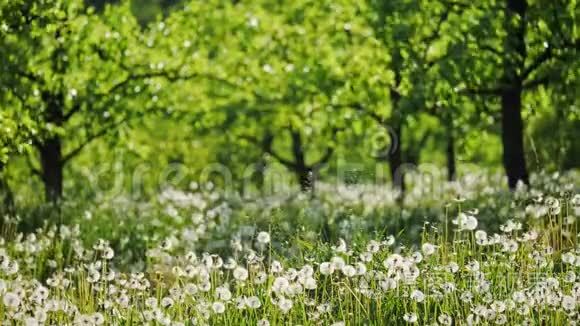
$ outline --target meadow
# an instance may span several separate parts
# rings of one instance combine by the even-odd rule
[[[276,200],[264,198],[251,199],[229,198],[203,185],[185,191],[166,189],[154,203],[117,203],[110,207],[63,207],[61,213],[69,222],[62,224],[46,223],[32,232],[18,233],[20,218],[5,218],[2,227],[0,309],[4,323],[20,322],[26,325],[202,325],[211,324],[268,325],[342,325],[425,324],[450,325],[501,324],[535,325],[548,323],[575,324],[578,319],[577,308],[580,301],[578,229],[580,198],[574,183],[578,175],[534,175],[531,189],[506,192],[480,179],[447,184],[441,193],[414,198],[410,194],[404,207],[374,200],[380,187],[346,186],[340,191],[319,190],[318,200],[295,196]]]
[[[580,1],[567,0],[0,0],[0,325],[334,325],[576,325],[580,319]]]

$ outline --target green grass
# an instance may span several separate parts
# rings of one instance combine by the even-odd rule
[[[464,186],[466,200],[457,200],[454,192],[413,198],[403,208],[374,201],[340,199],[329,191],[319,193],[316,200],[297,199],[259,204],[198,192],[196,202],[205,201],[203,210],[189,202],[177,201],[178,194],[147,204],[131,202],[102,205],[65,205],[58,211],[21,209],[19,218],[6,218],[2,226],[3,239],[0,251],[0,322],[22,324],[215,325],[327,325],[335,323],[351,325],[438,324],[576,324],[580,289],[580,252],[577,226],[580,198],[569,185],[570,179],[549,180],[537,179],[533,190],[511,193],[500,191],[477,191],[486,184]],[[470,230],[461,230],[456,220],[460,213],[472,214],[477,220],[477,226],[465,224]],[[35,227],[31,221],[42,213],[49,217]]]

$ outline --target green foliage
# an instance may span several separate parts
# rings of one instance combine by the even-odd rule
[[[119,152],[132,168],[146,161],[154,171],[175,162],[188,166],[188,182],[209,163],[218,162],[228,167],[237,181],[247,175],[250,165],[288,168],[289,172],[313,171],[322,177],[332,179],[341,159],[364,166],[366,176],[374,174],[376,160],[384,160],[385,149],[396,145],[402,149],[403,163],[443,163],[450,134],[459,160],[496,169],[501,161],[499,88],[504,87],[508,65],[522,79],[526,150],[531,169],[570,169],[578,166],[573,139],[577,138],[578,42],[578,11],[576,2],[554,2],[530,1],[524,23],[525,58],[515,52],[507,33],[519,25],[517,17],[509,17],[505,2],[492,0],[480,2],[407,0],[398,2],[374,0],[356,3],[345,1],[225,1],[154,2],[123,1],[110,3],[61,0],[52,2],[3,1],[1,7],[2,23],[0,44],[1,66],[0,160],[5,164],[13,157],[14,174],[26,173],[27,166],[43,174],[46,167],[36,157],[53,139],[62,144],[61,162],[73,184],[93,162],[113,165]],[[393,139],[393,128],[402,130],[398,139]],[[554,129],[558,137],[545,137]],[[154,187],[152,179],[146,187]]]

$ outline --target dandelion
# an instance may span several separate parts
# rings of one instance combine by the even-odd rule
[[[278,306],[283,313],[287,313],[292,307],[293,306],[293,302],[291,300],[284,298],[280,298],[280,299],[278,302]]]
[[[274,281],[272,287],[272,291],[276,292],[277,293],[281,293],[286,291],[290,285],[289,280],[284,277],[277,277]]]
[[[416,314],[414,313],[407,313],[403,315],[403,319],[408,323],[416,323],[418,320],[418,318]]]
[[[168,297],[163,297],[161,301],[161,305],[163,308],[167,308],[173,306],[174,304],[174,300],[172,298]]]
[[[105,248],[103,252],[103,253],[102,257],[107,260],[109,260],[113,258],[114,256],[114,252],[112,248]]]
[[[379,242],[374,240],[370,240],[368,243],[366,248],[367,252],[372,253],[377,253],[380,249],[380,244]]]
[[[217,287],[215,293],[217,298],[224,301],[228,301],[232,298],[232,294],[230,290],[227,287],[223,286],[219,286],[221,287]]]
[[[564,310],[571,311],[575,309],[576,307],[576,298],[575,298],[572,296],[567,295],[562,297],[561,305]]]
[[[257,240],[260,244],[264,245],[269,243],[271,241],[270,234],[266,232],[263,231],[258,233]]]
[[[507,319],[506,315],[502,314],[499,314],[495,319],[495,324],[498,325],[503,325],[507,323]]]
[[[451,262],[446,266],[446,270],[450,273],[457,273],[459,270],[459,265],[455,262]]]
[[[340,238],[338,242],[339,242],[338,245],[334,246],[332,246],[332,249],[336,252],[340,253],[344,253],[347,251],[347,247],[346,243],[344,239]]]
[[[308,277],[304,282],[304,288],[309,289],[307,290],[312,290],[316,289],[317,285],[316,280],[312,277]]]
[[[259,298],[255,296],[251,296],[246,299],[246,302],[247,306],[253,309],[256,309],[261,307],[261,302]]]
[[[429,243],[424,243],[421,248],[423,253],[425,256],[429,256],[435,253],[436,249],[437,248],[433,245]]]
[[[257,323],[257,326],[270,326],[270,322],[268,320],[264,319],[260,319]]]
[[[419,290],[413,290],[411,293],[410,297],[415,301],[421,303],[419,302],[423,302],[425,300],[425,296],[423,292]]]
[[[575,263],[576,257],[573,253],[567,252],[568,253],[564,253],[561,258],[563,263],[565,264],[569,264],[571,265]]]
[[[271,264],[271,269],[272,273],[281,273],[283,270],[282,264],[278,261],[273,261]]]
[[[235,279],[239,281],[243,281],[247,280],[248,276],[249,275],[247,270],[245,268],[241,267],[236,267],[233,272],[233,275]]]
[[[12,292],[8,292],[4,294],[3,301],[4,305],[9,309],[13,309],[17,308],[20,304],[21,300],[20,296]]]
[[[452,223],[457,225],[460,231],[471,231],[476,229],[478,222],[476,218],[472,215],[468,215],[464,213],[460,213],[458,217],[454,220],[453,219]]]
[[[213,312],[217,314],[221,314],[225,312],[225,307],[224,303],[217,301],[212,304],[212,308]]]
[[[347,277],[352,277],[356,275],[356,269],[351,265],[344,265],[341,269],[342,273]]]
[[[334,270],[334,265],[329,262],[324,262],[320,264],[319,269],[321,274],[324,275],[329,275],[333,274]]]
[[[414,252],[411,256],[412,261],[415,263],[420,263],[423,259],[423,254],[422,256],[421,252],[417,251],[418,252]]]
[[[442,325],[451,326],[453,321],[451,317],[448,315],[446,314],[442,314],[438,316],[437,321]]]

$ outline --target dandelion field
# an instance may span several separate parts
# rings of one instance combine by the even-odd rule
[[[243,222],[228,223],[235,215],[228,201],[215,195],[216,191],[165,192],[157,203],[168,221],[128,222],[146,224],[138,233],[146,244],[144,259],[123,257],[134,239],[105,238],[87,243],[87,235],[100,223],[98,213],[85,211],[74,224],[47,224],[31,233],[16,233],[18,220],[5,219],[0,254],[2,300],[0,308],[3,323],[66,325],[202,325],[206,324],[251,325],[349,325],[422,324],[455,325],[496,324],[501,325],[576,324],[580,294],[577,216],[580,212],[580,195],[573,192],[573,176],[537,178],[537,182],[550,182],[529,190],[503,194],[510,207],[494,207],[488,212],[485,202],[478,204],[478,192],[464,191],[474,198],[457,197],[454,193],[440,194],[434,198],[450,198],[434,220],[423,222],[415,240],[399,240],[396,235],[362,232],[343,227],[332,230],[336,241],[330,244],[312,237],[306,230],[291,232],[255,217]],[[504,222],[494,232],[482,226],[488,214],[506,211]],[[354,211],[347,202],[332,198],[334,211],[342,209]],[[303,198],[279,204],[283,206],[306,205]],[[321,205],[320,214],[328,214],[331,205]],[[487,185],[474,184],[468,186],[476,190]],[[373,218],[360,212],[356,219]],[[421,218],[416,216],[413,223],[421,225]],[[182,223],[179,228],[170,221]],[[294,225],[288,230],[301,230]]]
[[[398,325],[578,325],[580,319],[580,0],[549,0],[0,0],[0,326],[151,325],[343,326]]]

